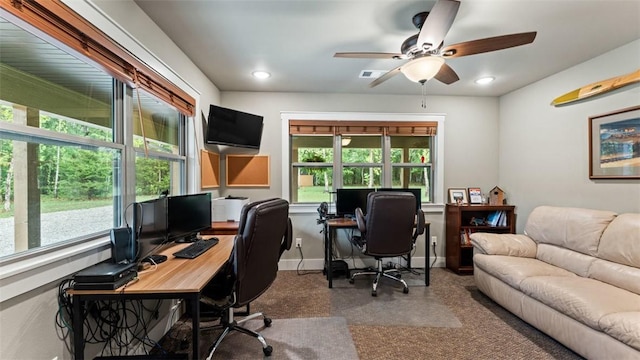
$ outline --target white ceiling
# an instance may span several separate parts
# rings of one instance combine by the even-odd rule
[[[211,0],[205,1],[183,0],[134,0],[148,15],[193,61],[221,91],[317,92],[381,94],[420,94],[420,85],[409,81],[400,74],[374,88],[369,88],[370,79],[357,78],[361,70],[389,70],[403,64],[403,60],[378,60],[334,58],[333,53],[351,51],[400,52],[400,45],[408,37],[419,32],[410,22],[414,14],[431,9],[435,1],[371,0]],[[483,54],[447,59],[447,63],[458,73],[460,80],[448,86],[431,79],[426,85],[427,94],[444,95],[500,96],[640,38],[640,0],[623,1],[615,0],[461,0],[459,11],[450,31],[445,38],[445,46],[476,39],[513,33],[537,31],[537,37],[532,44]],[[250,75],[253,70],[268,70],[273,76],[265,81],[257,81]],[[497,78],[490,86],[475,85],[474,80],[489,75]]]

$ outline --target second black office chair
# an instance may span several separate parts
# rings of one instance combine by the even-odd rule
[[[234,309],[245,306],[265,292],[276,278],[278,269],[278,262],[282,253],[291,247],[292,226],[288,215],[289,203],[282,199],[269,199],[248,204],[243,207],[239,223],[239,231],[235,238],[234,247],[226,267],[207,286],[202,293],[206,303],[219,310],[221,316],[220,323],[213,328],[224,329],[211,347],[208,359],[212,358],[213,354],[225,337],[232,331],[237,331],[257,338],[262,345],[264,354],[270,356],[273,349],[258,332],[242,327],[241,324],[257,317],[262,317],[266,327],[271,326],[271,319],[260,313],[254,313],[238,321],[234,320]]]
[[[404,293],[409,293],[408,284],[400,278],[399,270],[395,269],[384,270],[382,259],[386,257],[392,257],[409,255],[413,248],[416,237],[424,232],[425,221],[422,210],[416,211],[416,198],[411,192],[373,192],[368,194],[367,201],[367,216],[363,215],[362,209],[356,209],[356,220],[361,236],[359,245],[364,254],[376,258],[376,270],[353,273],[349,282],[354,283],[355,277],[363,275],[375,275],[372,287],[372,296],[377,296],[377,287],[381,276],[402,283]]]

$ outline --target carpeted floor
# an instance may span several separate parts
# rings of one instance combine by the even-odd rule
[[[579,356],[502,308],[477,290],[472,276],[459,276],[441,268],[431,270],[431,287],[410,286],[410,294],[404,294],[394,285],[382,284],[377,297],[371,297],[368,279],[358,279],[350,288],[338,280],[333,289],[328,289],[326,281],[321,273],[315,272],[299,275],[294,271],[281,271],[272,287],[251,305],[251,311],[263,311],[274,320],[271,328],[264,330],[265,339],[274,347],[272,359],[461,359],[582,359]],[[258,340],[237,333],[229,336],[227,350],[216,354],[215,359],[254,359],[263,357]],[[179,340],[190,337],[190,319],[181,319],[159,343],[167,352],[187,352],[191,348]],[[314,335],[312,329],[321,329],[317,318],[344,319],[348,327],[346,332],[336,323]],[[203,355],[215,335],[204,330],[201,335]],[[323,348],[345,349],[336,353],[323,352]],[[351,347],[352,341],[358,356],[348,351]],[[349,308],[359,308],[363,302],[369,304],[352,312]],[[408,321],[397,321],[396,316]],[[355,293],[356,288],[365,294]],[[347,301],[353,295],[353,302]],[[285,319],[299,319],[290,322]]]

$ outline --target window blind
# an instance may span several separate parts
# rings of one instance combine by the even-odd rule
[[[193,116],[195,112],[195,99],[134,56],[97,28],[72,10],[59,0],[0,0],[1,15],[11,21],[25,28],[30,31],[34,28],[49,36],[50,40],[63,48],[68,49],[87,58],[112,76],[126,83],[132,87],[139,87],[169,104],[187,116]]]
[[[329,121],[297,120],[289,120],[289,135],[382,135],[405,136],[435,136],[437,132],[437,122],[414,122],[392,121]]]

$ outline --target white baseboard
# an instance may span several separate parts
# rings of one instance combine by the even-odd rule
[[[324,266],[324,260],[320,258],[321,259],[305,259],[301,262],[297,259],[281,259],[279,263],[279,270],[323,270]],[[358,257],[345,259],[343,260],[348,263],[349,268],[362,268],[375,265],[373,258],[362,258]],[[425,267],[425,257],[412,257],[412,267],[421,268]],[[445,267],[445,262],[444,258],[439,257],[436,259],[432,257],[430,260],[430,267]],[[404,264],[404,261],[400,262],[397,258],[389,258],[390,261]]]

